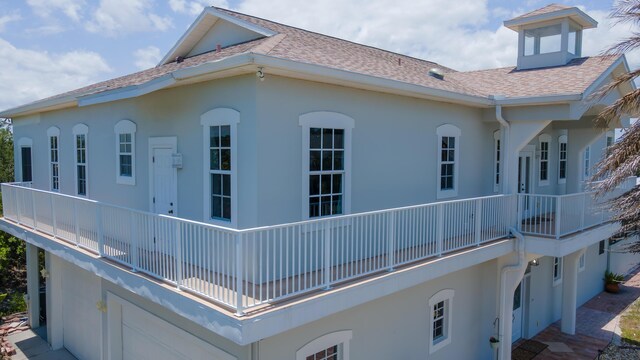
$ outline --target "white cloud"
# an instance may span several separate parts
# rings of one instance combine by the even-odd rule
[[[91,20],[87,22],[85,28],[91,32],[104,34],[108,36],[115,36],[134,32],[155,31],[164,31],[172,27],[172,21],[170,17],[158,15],[152,11],[154,3],[150,0],[101,0],[99,6],[95,11]]]
[[[58,34],[63,32],[67,30],[66,28],[58,24],[49,24],[51,25],[46,25],[38,27],[32,28],[28,28],[24,30],[24,33],[28,35],[39,36],[45,36]]]
[[[28,4],[37,15],[41,17],[48,18],[55,12],[60,11],[73,21],[78,22],[82,19],[82,10],[86,4],[85,0],[45,0],[47,1],[39,0],[27,0]]]
[[[193,15],[197,15],[201,13],[205,7],[210,6],[216,6],[226,8],[230,7],[229,6],[228,0],[169,0],[169,5],[173,12],[188,14]]]
[[[57,54],[18,48],[0,37],[0,68],[4,70],[0,72],[0,109],[5,109],[81,87],[103,79],[112,70],[104,59],[97,52],[75,51]]]
[[[21,16],[17,13],[12,14],[0,16],[0,32],[4,31],[6,26],[8,23],[16,21],[21,20]]]
[[[139,49],[134,52],[135,66],[142,70],[150,68],[155,67],[162,58],[162,55],[160,49],[154,46],[149,46],[144,48]]]

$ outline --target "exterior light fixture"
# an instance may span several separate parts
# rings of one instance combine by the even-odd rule
[[[531,260],[529,263],[530,266],[539,266],[540,264],[538,259],[533,259],[535,260]]]
[[[256,73],[257,78],[261,80],[259,81],[264,81],[264,77],[265,77],[263,70],[263,67],[259,67],[257,72]]]

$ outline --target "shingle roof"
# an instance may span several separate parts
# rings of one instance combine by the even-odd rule
[[[546,6],[521,15],[516,17],[511,20],[510,21],[523,19],[553,12],[561,10],[563,10],[571,8],[572,7],[568,6],[553,3]]]
[[[460,82],[464,82],[482,92],[484,96],[493,95],[500,95],[508,97],[546,96],[555,95],[582,94],[605,71],[617,60],[620,56],[598,56],[596,57],[587,57],[574,59],[567,64],[562,66],[522,70],[512,67],[475,71],[453,73],[446,75]]]
[[[275,35],[224,48],[188,58],[181,62],[172,62],[132,74],[105,81],[51,97],[36,102],[69,97],[79,97],[142,84],[179,70],[245,53],[254,53],[351,72],[467,95],[483,97],[498,94],[510,97],[581,93],[604,71],[612,64],[615,59],[599,57],[575,59],[566,65],[550,68],[523,70],[515,70],[513,67],[478,71],[458,72],[435,63],[324,35],[224,9],[216,8],[216,10],[273,31]],[[440,68],[445,75],[444,80],[439,80],[427,75],[431,68]],[[554,4],[521,16],[530,16],[543,10],[550,11],[564,6]]]

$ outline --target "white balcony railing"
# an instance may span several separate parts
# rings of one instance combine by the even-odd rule
[[[319,219],[295,223],[241,230],[236,230],[188,220],[145,212],[32,188],[29,183],[1,184],[5,219],[33,229],[174,285],[179,288],[234,309],[240,315],[247,309],[331,286],[345,281],[410,263],[473,247],[508,236],[510,227],[516,227],[525,234],[557,238],[609,221],[610,215],[591,192],[558,196],[523,194],[509,196],[501,195],[436,203]],[[635,184],[634,178],[620,189],[602,200],[615,196]]]
[[[610,221],[612,213],[607,205],[607,201],[634,187],[637,179],[634,177],[629,179],[617,189],[597,199],[593,191],[564,195],[518,194],[518,216],[520,220],[518,224],[518,230],[525,234],[558,238],[596,226]]]
[[[169,283],[181,289],[232,308],[240,315],[247,309],[334,285],[345,281],[410,263],[476,246],[508,236],[509,230],[516,222],[517,197],[502,195],[452,201],[326,218],[295,223],[242,230],[235,230],[198,222],[125,208],[57,193],[33,189],[20,184],[1,184],[5,219],[48,235]]]

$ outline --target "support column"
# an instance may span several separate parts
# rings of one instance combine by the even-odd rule
[[[45,267],[48,274],[46,279],[47,323],[47,336],[49,344],[53,350],[61,349],[64,345],[63,336],[63,299],[61,265],[61,260],[47,252],[45,254]]]
[[[577,288],[578,266],[579,259],[581,255],[585,250],[583,249],[568,255],[563,258],[562,301],[561,326],[561,331],[566,334],[575,335],[576,321],[577,297]]]
[[[38,328],[40,325],[39,317],[40,313],[39,280],[38,248],[32,244],[26,243],[26,257],[27,279],[27,290],[28,300],[27,302],[29,323],[32,329]]]

